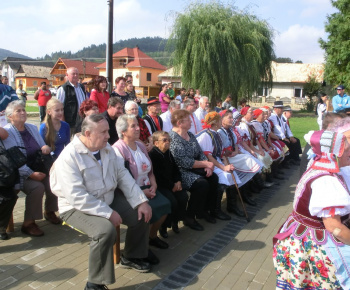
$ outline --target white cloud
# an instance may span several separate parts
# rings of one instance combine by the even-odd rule
[[[311,26],[302,26],[298,24],[291,26],[287,30],[276,36],[275,42],[276,50],[276,55],[279,57],[290,57],[293,61],[301,60],[305,63],[320,63],[324,61],[324,51],[320,47],[318,43],[318,39],[325,36],[324,30]]]

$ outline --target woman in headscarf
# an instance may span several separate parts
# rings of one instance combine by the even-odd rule
[[[277,288],[288,289],[343,289],[350,289],[350,281],[349,277],[350,269],[350,233],[349,226],[346,222],[349,217],[350,209],[349,177],[350,153],[350,146],[343,134],[329,131],[310,131],[304,138],[311,146],[313,153],[310,167],[303,175],[296,188],[292,213],[274,238],[274,247],[273,258],[277,276]]]

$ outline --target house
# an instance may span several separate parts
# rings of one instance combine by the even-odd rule
[[[15,76],[17,73],[21,65],[23,64],[35,66],[46,67],[50,67],[50,69],[53,65],[53,62],[49,61],[37,61],[39,60],[11,57],[5,57],[1,62],[1,75],[3,76],[7,76],[9,80],[9,85],[15,88]]]
[[[150,96],[156,94],[158,97],[159,90],[158,75],[167,69],[162,65],[152,58],[143,52],[137,47],[133,48],[125,48],[113,54],[113,80],[120,76],[124,77],[128,75],[132,75],[133,79],[133,85],[135,86],[135,90],[138,96]],[[100,75],[106,76],[106,62],[97,67]]]
[[[273,84],[271,89],[264,87],[259,88],[257,94],[258,96],[275,97],[273,98],[279,97],[283,99],[287,98],[292,99],[293,97],[298,98],[304,98],[305,96],[303,91],[304,85],[308,80],[309,76],[314,76],[318,82],[322,83],[324,80],[324,64],[314,64],[292,63],[279,63],[272,61]]]
[[[159,75],[158,77],[161,84],[168,83],[172,83],[174,88],[182,88],[183,85],[182,84],[181,76],[178,76],[182,73],[175,73],[175,71],[173,67],[170,68],[160,74]]]
[[[28,90],[37,90],[40,86],[41,82],[46,82],[52,84],[51,75],[50,77],[51,67],[38,66],[34,65],[30,65],[22,64],[19,69],[17,73],[15,75],[15,84],[17,89],[19,84],[23,84],[23,89],[27,91]]]
[[[65,83],[65,79],[67,68],[74,67],[78,69],[80,76],[84,82],[89,82],[94,78],[99,75],[99,71],[96,67],[100,65],[100,63],[92,62],[85,61],[84,59],[78,60],[67,59],[59,58],[53,67],[50,73],[53,78],[53,86],[59,86]]]

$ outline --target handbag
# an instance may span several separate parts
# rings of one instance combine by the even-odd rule
[[[2,147],[0,145],[0,187],[13,187],[18,180],[19,174],[18,169],[24,165],[25,165],[27,161],[27,157],[25,155],[20,149],[26,149],[18,146],[14,146],[8,149],[5,148],[4,144],[1,139]]]
[[[38,150],[36,153],[36,157],[33,163],[28,166],[35,172],[40,172],[44,173],[48,175],[51,168],[57,157],[55,155],[49,154],[43,154],[41,150]]]
[[[206,177],[207,174],[204,168],[193,168],[189,170],[191,171],[191,172],[201,176]]]

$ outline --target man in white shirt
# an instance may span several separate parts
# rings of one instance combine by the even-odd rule
[[[60,87],[57,92],[57,99],[63,103],[64,107],[64,116],[63,121],[67,122],[70,126],[71,130],[71,135],[75,134],[75,129],[77,124],[77,120],[80,118],[78,113],[81,103],[87,98],[82,87],[79,83],[79,73],[78,69],[74,67],[67,68],[66,74],[67,82]]]
[[[209,104],[209,98],[205,96],[204,96],[200,98],[199,102],[199,106],[197,110],[194,113],[198,120],[200,121],[204,120],[205,117],[208,112]]]
[[[176,110],[180,109],[181,103],[179,100],[172,100],[169,104],[168,110],[164,113],[160,115],[161,120],[162,118],[163,124],[163,128],[162,130],[166,132],[170,132],[171,131],[173,127],[171,123],[171,114]]]
[[[202,125],[194,113],[196,109],[196,105],[194,99],[188,98],[184,103],[184,109],[190,112],[191,113],[190,117],[191,121],[191,127],[189,131],[195,135],[196,134],[202,130]]]

